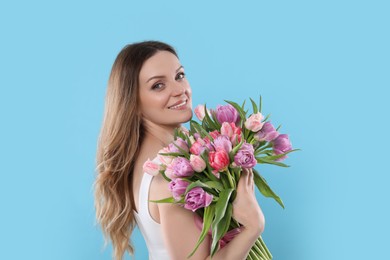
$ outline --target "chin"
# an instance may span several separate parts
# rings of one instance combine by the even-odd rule
[[[192,110],[189,110],[188,113],[187,112],[184,116],[183,114],[183,119],[181,123],[185,123],[191,120],[193,115],[193,114]]]

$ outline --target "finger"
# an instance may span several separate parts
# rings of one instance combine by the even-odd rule
[[[252,169],[247,169],[248,177],[247,183],[249,187],[251,187],[253,183],[253,173]]]
[[[244,182],[246,185],[249,179],[249,173],[248,169],[243,168],[242,170],[241,179],[242,177]]]
[[[237,187],[237,189],[243,189],[246,185],[247,181],[246,176],[248,175],[244,172],[244,168],[241,172],[238,182]]]

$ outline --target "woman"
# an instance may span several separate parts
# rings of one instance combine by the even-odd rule
[[[99,139],[97,155],[97,177],[95,185],[95,203],[98,220],[105,234],[113,243],[115,259],[121,259],[127,250],[131,255],[134,251],[130,239],[133,228],[138,225],[147,243],[150,259],[186,259],[199,238],[200,232],[194,221],[195,213],[175,204],[147,202],[150,200],[157,200],[171,196],[167,181],[160,175],[153,177],[143,173],[142,165],[149,158],[156,158],[158,151],[173,141],[174,129],[192,118],[191,88],[185,76],[184,70],[174,49],[165,43],[154,41],[148,41],[127,45],[118,55],[114,63],[109,80],[106,98],[104,119]],[[232,241],[214,255],[212,259],[245,259],[251,247],[264,228],[264,217],[255,197],[252,171],[246,171],[238,183],[237,196],[233,204],[233,217],[245,227]],[[206,238],[191,259],[209,259],[210,238]]]

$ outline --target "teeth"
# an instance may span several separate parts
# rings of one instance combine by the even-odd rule
[[[171,109],[175,109],[186,104],[187,100],[177,105],[170,107],[168,108]]]

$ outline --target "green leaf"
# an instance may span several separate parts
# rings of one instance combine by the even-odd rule
[[[160,170],[161,175],[162,173],[163,178],[169,182],[172,180],[170,178],[166,176],[165,171],[166,170]]]
[[[230,156],[231,161],[233,161],[232,159],[236,154],[241,147],[245,141],[245,138],[243,138],[239,144],[235,146],[229,154]]]
[[[208,111],[207,113],[207,109],[206,104],[204,107],[205,113],[204,117],[202,121],[203,124],[201,124],[207,127],[205,128],[215,128],[215,126],[214,122],[210,117]]]
[[[172,142],[172,144],[178,148],[181,154],[182,155],[184,155],[188,160],[190,156],[190,154],[186,151],[181,148],[181,147],[176,144],[177,143]]]
[[[269,114],[265,117],[266,118],[261,121],[266,122],[269,118],[271,114]],[[277,130],[276,129],[276,131],[277,131]]]
[[[263,163],[275,165],[283,167],[289,167],[289,166],[283,163],[274,161],[273,160],[269,160],[263,157],[256,157],[257,162],[259,163]]]
[[[188,257],[186,258],[189,258],[195,253],[199,246],[204,240],[210,228],[213,218],[215,211],[215,206],[211,205],[207,207],[206,207],[204,211],[203,220],[203,227],[199,238],[197,243],[195,247]]]
[[[298,149],[294,149],[289,151],[288,151],[282,154],[275,155],[269,156],[268,156],[262,159],[271,160],[275,160],[280,158],[292,152],[300,150]]]
[[[256,150],[255,155],[262,154],[273,153],[273,150],[271,149],[267,149],[265,150],[257,151]]]
[[[212,247],[211,252],[211,256],[212,256],[217,252],[218,248],[218,242],[227,232],[230,226],[232,215],[232,204],[230,203],[228,203],[225,214],[224,215],[220,222],[217,224],[217,228],[215,230],[214,226],[212,229],[213,233],[212,237],[219,237],[215,247]],[[214,238],[213,241],[211,242],[214,242]],[[215,232],[213,231],[216,230]]]
[[[210,140],[211,141],[213,141],[214,140],[210,134],[200,125],[196,122],[194,120],[193,126],[196,130],[201,136],[203,139],[206,135]],[[192,121],[191,122],[192,124]]]
[[[212,221],[213,242],[212,240],[211,252],[212,256],[215,253],[218,248],[218,241],[222,238],[224,229],[220,226],[218,225],[225,215],[226,215],[230,197],[233,191],[234,190],[230,188],[228,189],[222,190],[219,195],[219,198],[215,206],[216,210],[215,211],[215,217],[213,223]]]
[[[211,119],[207,111],[206,104],[205,107],[205,116],[203,120],[204,121],[205,121],[210,128],[214,129],[219,130],[220,126],[215,122]]]
[[[184,140],[185,140],[185,136],[186,136],[181,130],[180,128],[175,128],[174,133],[174,138],[175,140],[179,137],[183,139]]]
[[[149,200],[150,202],[161,203],[174,203],[176,202],[174,198],[173,197],[169,197],[164,199],[158,200]]]
[[[232,203],[228,203],[228,204],[227,208],[226,213],[223,218],[220,222],[220,226],[222,230],[223,228],[222,235],[223,233],[222,237],[228,232],[230,225],[231,220],[232,218],[232,214],[233,208]]]
[[[191,141],[189,137],[190,136],[188,136],[184,134],[184,138],[186,138],[184,140],[186,141],[189,148],[190,148],[192,144],[191,145]]]
[[[262,110],[262,97],[260,94],[259,107],[259,111],[261,114]]]
[[[274,198],[277,203],[283,208],[285,208],[283,203],[280,197],[275,193],[272,190],[268,185],[266,181],[257,171],[258,170],[253,169],[254,179],[254,181],[256,185],[259,190],[265,197],[269,197]]]
[[[241,107],[244,111],[246,100],[244,100],[242,105],[241,106]]]
[[[255,102],[250,98],[250,100],[252,104],[253,112],[254,114],[258,113],[258,108]]]
[[[221,191],[223,188],[222,184],[218,181],[208,181],[204,183],[207,185],[207,186],[217,190]]]
[[[196,121],[192,120],[190,120],[190,133],[192,136],[195,132],[196,134],[196,130],[193,125],[194,123],[198,123]]]
[[[192,189],[196,187],[199,187],[207,189],[212,189],[207,185],[205,184],[198,180],[198,181],[193,182],[187,186],[185,193],[189,192]]]
[[[183,154],[179,153],[176,153],[173,152],[169,153],[159,153],[160,155],[167,156],[182,157]]]

